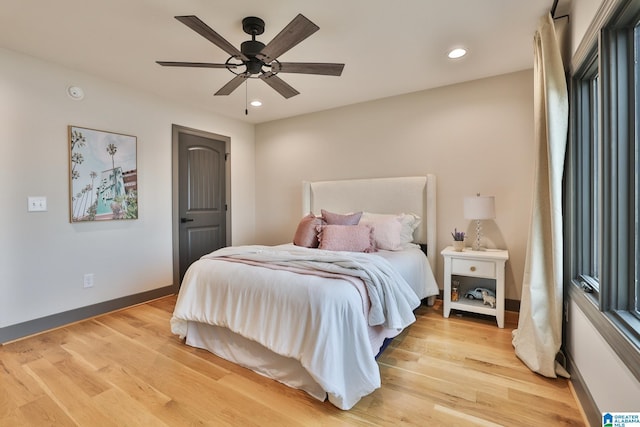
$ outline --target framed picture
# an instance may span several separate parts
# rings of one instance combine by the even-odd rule
[[[70,221],[74,222],[138,219],[137,183],[137,137],[74,126],[68,126],[70,154]]]

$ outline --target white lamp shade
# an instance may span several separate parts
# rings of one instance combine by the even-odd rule
[[[464,197],[464,218],[472,220],[482,220],[495,218],[495,196],[483,196],[477,195],[477,196]]]

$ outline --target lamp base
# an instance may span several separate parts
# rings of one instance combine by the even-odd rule
[[[472,250],[475,251],[483,251],[487,249],[481,247],[481,235],[482,233],[481,220],[476,220],[476,238],[472,246]]]

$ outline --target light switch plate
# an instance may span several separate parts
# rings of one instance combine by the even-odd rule
[[[33,197],[28,197],[28,211],[31,212],[47,211],[47,198],[43,196],[37,196],[35,197],[31,196]]]

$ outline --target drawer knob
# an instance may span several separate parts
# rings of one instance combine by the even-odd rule
[[[474,272],[475,270],[476,272],[476,267],[475,266],[471,266],[470,269],[470,271]]]

